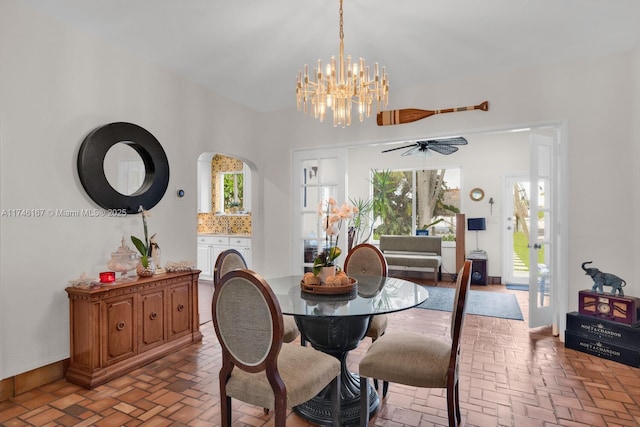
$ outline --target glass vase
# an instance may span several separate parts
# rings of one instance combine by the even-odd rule
[[[149,277],[154,275],[156,271],[156,267],[154,262],[152,258],[147,259],[148,263],[148,267],[144,267],[141,262],[142,261],[139,261],[136,267],[136,272],[139,277]]]
[[[321,284],[322,284],[326,283],[326,279],[331,276],[335,276],[336,272],[336,267],[334,266],[329,266],[327,267],[321,267],[318,276],[319,279]]]

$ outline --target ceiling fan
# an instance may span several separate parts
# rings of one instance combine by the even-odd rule
[[[464,137],[452,137],[450,138],[435,139],[431,140],[417,141],[412,144],[400,147],[383,150],[382,153],[384,153],[409,148],[408,150],[402,153],[402,156],[407,156],[416,153],[427,153],[429,149],[444,155],[448,155],[458,151],[457,145],[466,145],[468,142]]]

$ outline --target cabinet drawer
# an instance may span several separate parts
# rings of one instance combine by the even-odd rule
[[[234,247],[238,247],[249,248],[251,245],[251,239],[249,238],[232,237],[230,238],[229,239],[229,246]]]
[[[229,237],[223,236],[205,236],[199,235],[197,238],[197,243],[199,244],[210,245],[221,245],[228,246],[229,244]]]

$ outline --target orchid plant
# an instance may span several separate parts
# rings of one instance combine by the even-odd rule
[[[148,268],[149,266],[149,258],[151,255],[151,246],[148,234],[147,218],[151,216],[149,211],[144,209],[141,205],[137,211],[141,214],[143,222],[144,238],[144,242],[135,236],[131,235],[131,240],[142,256],[141,257],[141,263],[143,267]]]
[[[357,208],[345,203],[339,208],[335,199],[330,198],[325,202],[320,202],[318,206],[318,213],[320,217],[325,234],[325,243],[323,251],[314,259],[313,272],[316,276],[322,267],[329,267],[334,266],[334,260],[341,255],[342,251],[338,245],[339,239],[339,234],[341,230],[343,221],[353,217],[354,213],[357,213]]]

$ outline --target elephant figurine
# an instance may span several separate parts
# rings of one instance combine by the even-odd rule
[[[596,268],[586,268],[585,265],[593,263],[591,261],[582,263],[582,268],[585,272],[585,274],[591,277],[594,282],[592,290],[602,294],[603,292],[603,286],[612,286],[611,295],[615,295],[617,290],[619,296],[625,296],[622,287],[626,286],[626,281],[615,275],[610,273],[604,273]]]

